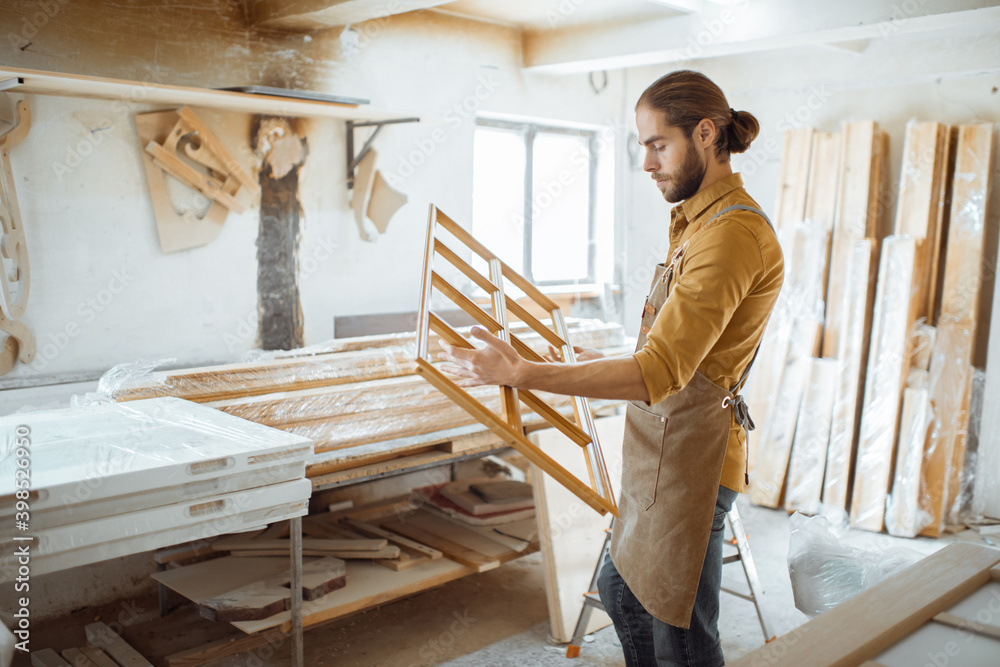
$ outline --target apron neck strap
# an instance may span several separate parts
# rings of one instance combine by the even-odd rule
[[[771,227],[772,231],[776,233],[773,225],[766,214],[758,208],[745,205],[735,205],[725,208],[714,215],[704,224],[706,226],[725,213],[736,210],[748,211],[760,215],[767,223]],[[737,382],[729,391],[735,395],[739,393],[748,378],[749,374],[760,348],[760,342],[758,342],[751,359],[749,363],[745,368],[740,378]]]

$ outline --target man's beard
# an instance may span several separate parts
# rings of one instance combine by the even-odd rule
[[[677,203],[688,199],[698,191],[707,169],[707,163],[702,163],[693,141],[688,141],[688,149],[684,161],[673,174],[667,174],[668,179],[660,193],[668,203]],[[663,174],[653,174],[654,179],[662,178]]]

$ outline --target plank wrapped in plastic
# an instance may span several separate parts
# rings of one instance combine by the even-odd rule
[[[940,316],[937,321],[938,330],[930,363],[933,416],[932,428],[925,447],[922,465],[921,508],[930,514],[931,522],[920,534],[938,537],[947,522],[956,520],[954,509],[958,498],[965,452],[973,376],[978,351],[986,348],[982,338],[988,331],[988,324],[980,321],[981,300],[990,278],[984,274],[995,262],[990,241],[995,240],[997,219],[994,211],[988,211],[993,174],[995,131],[993,124],[964,125],[959,128],[941,302]]]
[[[824,480],[822,501],[826,505],[846,510],[853,464],[860,424],[861,409],[867,365],[877,274],[877,248],[875,239],[864,239],[854,243],[847,255],[846,279],[847,283],[841,304],[841,330],[838,340],[836,382],[833,413]]]
[[[285,430],[313,441],[317,453],[404,437],[431,433],[445,429],[476,423],[475,419],[436,389],[418,377],[408,376],[333,387],[271,394],[209,403],[207,405],[241,418]],[[500,396],[497,387],[480,387],[469,390],[478,400],[495,409],[500,409]],[[547,401],[555,407],[570,407],[572,398],[546,394]],[[521,412],[527,416],[532,413],[525,405]]]
[[[811,361],[821,341],[824,307],[824,292],[823,259],[828,253],[829,231],[819,223],[805,221],[780,229],[778,235],[786,262],[785,282],[766,329],[760,352],[748,382],[748,403],[757,428],[749,439],[748,455],[756,460],[751,480],[751,500],[756,504],[778,508],[782,503],[787,471],[803,394],[807,384]]]
[[[255,351],[240,363],[165,371],[154,370],[170,361],[125,363],[112,368],[101,378],[98,394],[120,402],[160,396],[175,396],[198,402],[207,402],[286,391],[325,387],[396,377],[412,374],[415,355],[415,333],[407,333],[334,340],[295,350],[267,352]],[[601,349],[620,346],[623,341],[623,327],[594,320],[576,320],[571,327],[574,345]],[[515,327],[519,338],[536,352],[547,353],[547,343],[538,335],[522,325]],[[436,336],[431,339],[431,352],[439,351]]]
[[[866,379],[851,506],[851,525],[879,532],[883,528],[886,502],[893,469],[903,391],[909,370],[912,337],[918,318],[923,315],[926,307],[925,293],[919,287],[923,242],[906,235],[893,235],[883,241]]]

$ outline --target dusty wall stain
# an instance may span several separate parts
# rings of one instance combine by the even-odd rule
[[[255,117],[251,136],[251,144],[257,148],[262,164],[258,177],[261,188],[260,219],[257,243],[258,274],[257,278],[259,343],[263,350],[287,350],[304,346],[303,316],[298,283],[302,210],[299,198],[299,172],[306,155],[306,141],[298,136],[292,124],[284,118]]]

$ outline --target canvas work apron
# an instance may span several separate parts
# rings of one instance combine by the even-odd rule
[[[681,391],[652,406],[632,400],[627,407],[623,449],[623,468],[618,517],[615,521],[611,547],[612,561],[628,587],[651,616],[676,627],[689,627],[709,538],[731,426],[731,410],[735,410],[737,422],[748,430],[754,429],[739,391],[753,363],[753,357],[736,385],[727,391],[698,371]],[[645,345],[647,334],[675,282],[674,271],[688,243],[717,217],[734,209],[753,211],[768,220],[764,213],[750,206],[730,206],[709,219],[675,254],[669,266],[658,264],[643,312],[637,351]]]

